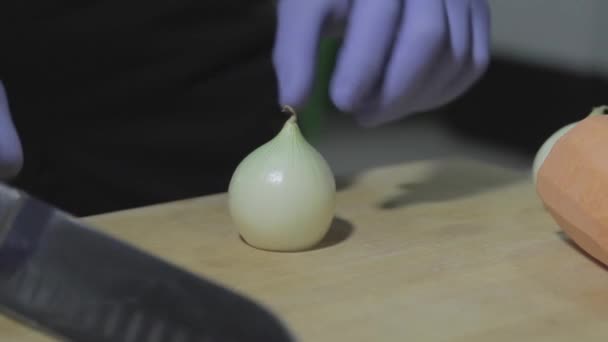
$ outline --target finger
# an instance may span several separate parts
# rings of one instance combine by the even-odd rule
[[[490,60],[490,50],[491,14],[489,6],[486,0],[473,0],[472,5],[473,43],[474,41],[473,50],[473,59],[475,71],[478,75],[482,74],[486,70]]]
[[[337,62],[335,71],[331,86],[331,94],[333,102],[340,110],[348,112],[356,110],[361,103],[370,93],[372,89],[381,78],[384,63],[389,55],[392,43],[400,16],[401,1],[396,0],[371,1],[367,0],[357,0],[352,8],[346,33]]]
[[[295,0],[285,0],[279,2],[277,10],[277,24],[273,54],[273,62],[277,77],[281,104],[287,104],[297,108],[303,105],[310,93],[314,80],[317,52],[320,38],[325,20],[328,15],[328,6],[326,1],[312,0],[307,1]]]
[[[444,90],[442,95],[442,99],[439,105],[443,105],[454,100],[463,94],[477,82],[487,69],[490,59],[490,12],[488,4],[485,0],[475,0],[471,2],[468,27],[471,35],[471,45],[466,63],[457,76],[451,80]]]
[[[0,179],[6,180],[17,175],[21,168],[23,162],[22,149],[10,112],[9,105],[5,89],[3,83],[0,81]]]
[[[446,94],[451,92],[449,88],[453,87],[461,77],[468,75],[470,66],[469,62],[472,56],[472,30],[470,22],[470,8],[468,0],[466,1],[445,1],[446,18],[449,28],[449,36],[450,38],[442,55],[441,61],[432,76],[426,89],[420,93],[417,99],[417,104],[413,105],[416,111],[426,111],[441,106],[450,100]]]
[[[414,101],[414,96],[419,88],[426,83],[426,79],[440,57],[443,45],[446,41],[448,27],[443,17],[444,13],[443,0],[406,0],[404,6],[401,27],[384,75],[384,80],[380,92],[376,110],[358,114],[358,121],[370,126],[374,121],[383,122],[393,120],[409,111],[409,107]],[[393,107],[398,102],[403,105],[401,109],[402,113],[394,112],[384,114],[376,112]]]

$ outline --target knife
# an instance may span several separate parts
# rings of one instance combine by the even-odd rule
[[[12,319],[60,340],[83,342],[196,342],[293,341],[293,337],[281,321],[262,305],[211,280],[195,275],[110,236],[105,234],[66,212],[6,184],[0,184],[0,312]]]

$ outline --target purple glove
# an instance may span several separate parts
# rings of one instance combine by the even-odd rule
[[[8,101],[3,83],[0,81],[0,180],[5,181],[15,176],[20,172],[23,162],[23,158],[22,147],[13,123],[10,112]]]
[[[345,21],[343,43],[331,81],[330,94],[334,103],[341,111],[353,113],[360,124],[366,126],[375,126],[401,118],[411,113],[433,109],[445,104],[461,95],[472,86],[485,71],[489,61],[490,29],[490,11],[486,0],[278,0],[278,24],[273,57],[278,78],[281,103],[299,107],[305,104],[311,91],[315,74],[316,52],[322,37],[330,33],[331,28]]]

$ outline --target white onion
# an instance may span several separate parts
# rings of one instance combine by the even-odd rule
[[[321,154],[304,138],[297,124],[295,112],[290,107],[284,107],[292,114],[276,136],[246,156],[237,167],[230,182],[228,193],[228,199],[230,214],[242,237],[249,245],[261,249],[277,251],[297,251],[311,248],[320,242],[328,231],[334,217],[336,190],[334,176],[328,164]]]

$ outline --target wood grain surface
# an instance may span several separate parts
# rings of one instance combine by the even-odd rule
[[[608,271],[570,243],[545,211],[535,192],[528,174],[468,160],[419,161],[374,169],[339,181],[337,216],[332,229],[323,244],[314,250],[297,253],[276,253],[253,249],[240,240],[227,212],[226,197],[222,194],[86,218],[109,233],[203,276],[209,277],[266,305],[277,314],[302,341],[605,341],[608,336]],[[3,318],[0,322],[0,341],[50,341],[52,340]]]

